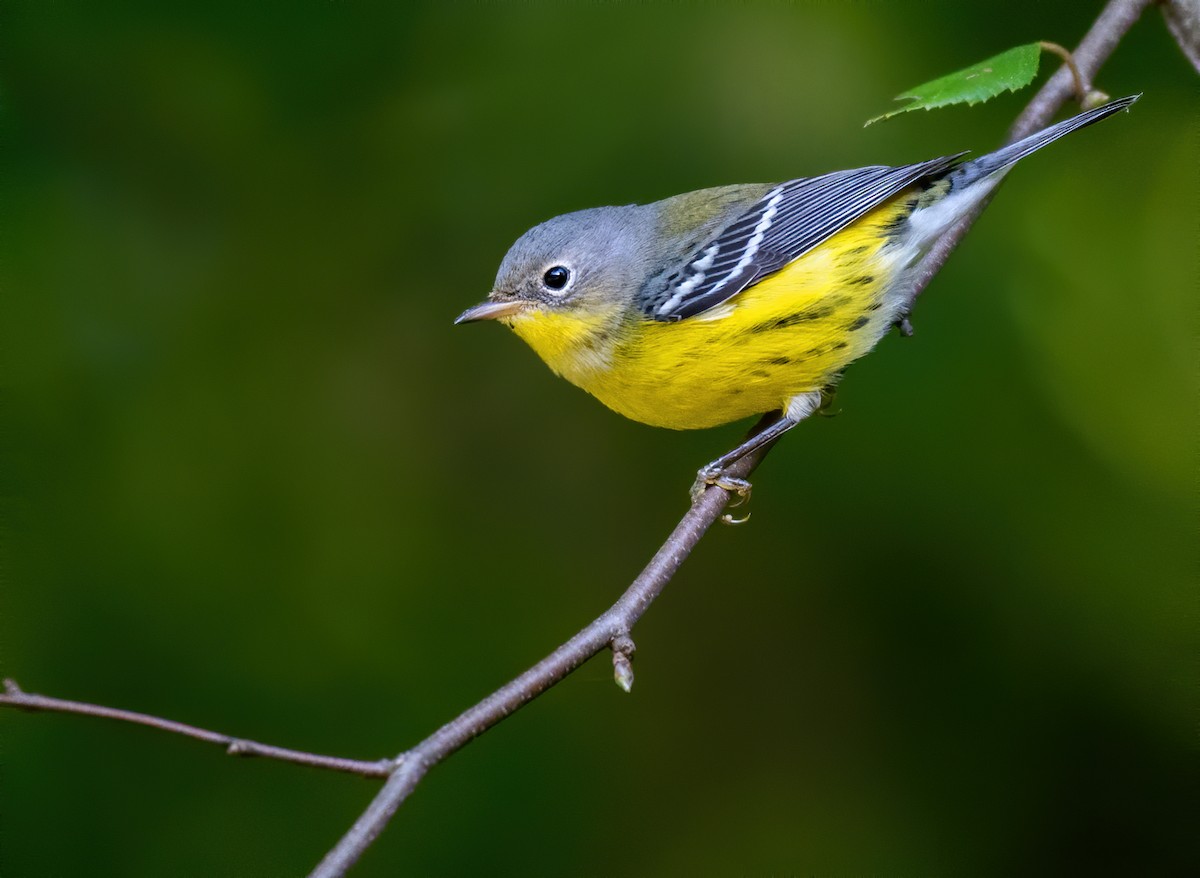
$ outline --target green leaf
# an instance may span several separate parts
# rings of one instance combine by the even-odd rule
[[[1008,90],[1015,91],[1028,85],[1036,75],[1041,51],[1041,45],[1036,42],[1014,48],[964,69],[916,87],[897,96],[896,100],[907,100],[911,102],[900,108],[868,120],[867,125],[911,110],[928,109],[961,103],[974,104],[988,100]]]

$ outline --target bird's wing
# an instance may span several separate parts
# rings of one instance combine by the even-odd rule
[[[681,266],[662,280],[657,289],[647,291],[643,300],[647,316],[660,321],[679,321],[716,307],[809,251],[914,182],[944,173],[958,162],[963,153],[899,167],[874,166],[790,181],[775,187],[686,257]]]

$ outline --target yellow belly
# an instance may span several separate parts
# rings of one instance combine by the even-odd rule
[[[897,297],[888,298],[898,268],[893,253],[884,252],[889,236],[886,226],[911,210],[911,196],[901,194],[794,262],[711,311],[674,323],[652,321],[639,316],[627,318],[608,349],[573,344],[573,327],[560,322],[555,331],[562,344],[549,351],[546,337],[534,339],[525,326],[514,327],[552,367],[621,415],[651,425],[676,429],[700,429],[783,408],[792,396],[829,387],[849,363],[871,350],[896,317]]]

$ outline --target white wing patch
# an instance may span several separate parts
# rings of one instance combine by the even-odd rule
[[[719,290],[728,283],[730,277],[738,275],[741,271],[751,264],[761,247],[765,234],[772,224],[778,210],[778,206],[783,194],[783,186],[779,186],[768,194],[766,205],[762,218],[756,226],[752,235],[741,257],[731,271],[713,287],[713,291]]]
[[[689,278],[678,285],[674,294],[658,308],[658,313],[666,313],[678,306],[695,288],[705,280],[707,271],[712,265],[720,249],[720,243],[714,243],[704,251],[703,257],[692,263],[689,267],[694,272]]]
[[[720,289],[733,277],[750,264],[758,252],[767,231],[770,227],[778,210],[778,205],[783,196],[784,184],[774,188],[764,197],[766,202],[763,214],[746,245],[741,257],[731,271],[726,272],[722,278],[710,288],[710,293]],[[704,250],[704,256],[688,266],[695,271],[690,277],[679,283],[674,294],[656,309],[657,314],[664,315],[671,313],[707,278],[707,270],[711,268],[721,248],[721,244],[719,240]]]

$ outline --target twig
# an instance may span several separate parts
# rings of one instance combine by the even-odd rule
[[[8,706],[28,711],[66,713],[111,719],[145,726],[222,746],[229,755],[248,757],[260,757],[375,778],[389,777],[395,767],[395,760],[387,759],[371,762],[322,755],[264,744],[141,713],[25,692],[12,679],[4,679],[4,692],[0,697],[0,706]]]
[[[1187,59],[1196,71],[1200,74],[1200,3],[1195,0],[1159,0],[1167,27]]]
[[[587,659],[617,642],[614,667],[619,684],[630,669],[625,645],[629,632],[709,527],[715,522],[730,498],[724,490],[712,486],[698,498],[646,568],[612,608],[524,674],[504,686],[401,756],[398,768],[358,820],[310,874],[309,878],[340,878],[356,862],[431,767],[564,678]],[[1073,55],[1086,86],[1151,0],[1110,0]],[[1009,133],[1010,142],[1043,127],[1073,92],[1072,72],[1065,67],[1056,72],[1025,109]],[[927,286],[965,234],[982,207],[948,231],[920,263],[912,300]],[[762,459],[762,453],[743,458],[728,473],[745,478]]]

